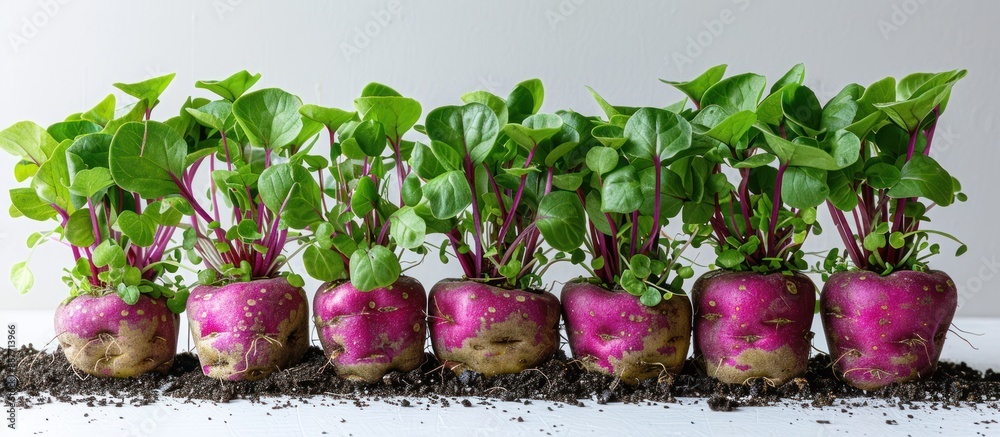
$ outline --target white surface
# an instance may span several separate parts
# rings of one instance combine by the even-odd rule
[[[1000,233],[992,232],[999,210],[992,187],[1000,157],[996,102],[1000,100],[1000,52],[996,48],[1000,38],[995,21],[1000,14],[1000,1],[855,0],[832,2],[768,2],[753,0],[630,2],[571,0],[496,2],[385,0],[359,2],[230,0],[110,1],[50,0],[5,0],[0,5],[0,129],[25,118],[46,124],[91,107],[113,89],[113,82],[130,82],[173,71],[178,74],[155,117],[169,117],[189,93],[208,97],[208,92],[192,88],[197,79],[220,79],[240,69],[264,73],[260,86],[280,86],[300,95],[307,102],[347,108],[368,81],[382,81],[423,102],[424,112],[441,105],[459,103],[458,96],[479,87],[504,95],[520,80],[539,76],[547,88],[544,112],[568,107],[589,114],[599,113],[584,86],[590,84],[615,104],[665,106],[682,96],[656,79],[689,79],[710,66],[729,62],[731,72],[756,71],[774,80],[795,63],[807,63],[807,82],[825,102],[849,82],[868,84],[887,75],[901,76],[910,72],[964,68],[971,72],[957,87],[935,138],[934,155],[962,181],[971,202],[930,212],[935,226],[970,242],[969,253],[956,260],[948,243],[933,265],[953,276],[961,294],[960,315],[1000,315],[1000,294],[996,294]],[[37,289],[27,296],[14,296],[3,286],[0,307],[7,309],[51,309],[65,294],[60,271],[69,265],[70,254],[58,245],[45,245],[34,255]],[[27,257],[23,239],[43,225],[0,215],[0,275],[5,276],[11,265]],[[411,273],[427,285],[458,274],[455,263],[443,268],[433,255]],[[0,156],[0,191],[13,186],[12,157]],[[823,251],[839,242],[834,231],[809,240],[807,250]],[[548,283],[570,279],[580,272],[561,263],[546,274]],[[7,195],[1,195],[0,210],[7,211]]]
[[[599,404],[585,400],[585,408],[532,400],[531,405],[486,400],[489,405],[480,405],[481,399],[472,399],[473,407],[467,408],[452,400],[450,408],[411,398],[412,407],[401,407],[381,401],[370,401],[362,409],[350,402],[316,396],[304,404],[292,400],[293,408],[273,409],[274,405],[286,403],[286,399],[269,399],[264,405],[241,401],[224,404],[205,402],[190,404],[164,397],[157,405],[138,407],[90,407],[57,403],[17,411],[18,428],[14,435],[155,435],[174,436],[195,435],[232,436],[318,434],[364,436],[368,435],[445,436],[530,435],[648,435],[654,429],[656,435],[759,435],[818,436],[849,433],[853,435],[966,435],[978,432],[987,435],[1000,435],[1000,423],[982,423],[1000,418],[997,410],[981,406],[935,410],[923,403],[918,410],[904,410],[883,401],[846,399],[848,403],[867,402],[866,407],[847,407],[848,413],[842,413],[839,399],[832,408],[803,408],[796,400],[769,407],[744,407],[732,412],[712,412],[702,399],[680,399],[679,404]],[[951,333],[941,358],[950,361],[964,361],[976,369],[1000,368],[1000,319],[965,318],[957,320],[954,326],[971,333],[963,334],[978,350]],[[0,311],[0,322],[18,324],[18,344],[34,343],[38,347],[53,337],[50,311]],[[817,321],[817,350],[827,349]],[[896,426],[885,423],[894,419]]]

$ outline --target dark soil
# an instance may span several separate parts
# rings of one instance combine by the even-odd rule
[[[470,371],[457,375],[440,367],[431,354],[422,369],[407,373],[395,372],[387,375],[377,384],[353,383],[336,377],[319,348],[311,347],[301,364],[254,382],[222,382],[204,377],[194,354],[179,354],[169,374],[150,374],[130,379],[101,379],[74,372],[60,350],[53,353],[39,352],[29,346],[14,351],[15,375],[18,379],[18,406],[24,408],[59,401],[92,405],[138,406],[151,404],[164,397],[193,401],[198,400],[220,402],[241,399],[259,402],[267,398],[284,397],[306,402],[315,395],[347,400],[364,407],[367,401],[384,399],[405,407],[411,405],[409,400],[392,400],[398,396],[424,398],[432,405],[470,407],[487,399],[526,402],[544,400],[583,406],[581,400],[594,400],[599,404],[611,402],[675,402],[678,397],[707,398],[708,407],[717,411],[730,411],[741,406],[765,406],[785,401],[813,407],[833,406],[846,407],[867,405],[867,399],[884,399],[901,408],[917,409],[916,401],[933,410],[974,405],[1000,410],[1000,375],[992,371],[980,372],[963,364],[942,362],[933,378],[925,381],[892,386],[872,392],[865,392],[846,385],[835,378],[827,355],[812,357],[807,375],[779,387],[773,387],[762,380],[740,385],[722,384],[700,373],[690,360],[680,375],[648,380],[636,387],[618,383],[612,376],[584,372],[580,365],[567,359],[562,353],[536,370],[488,378]],[[0,380],[6,380],[11,371],[0,368]],[[292,406],[289,401],[273,407]]]

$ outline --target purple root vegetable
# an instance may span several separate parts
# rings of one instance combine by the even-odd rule
[[[153,371],[165,372],[170,369],[176,352],[179,324],[179,316],[168,309],[165,298],[152,299],[142,294],[134,305],[126,304],[116,293],[102,296],[81,295],[56,308],[54,321],[58,340],[68,360],[76,368],[93,376],[123,378],[136,376]]]
[[[936,367],[957,306],[957,288],[949,276],[942,272],[898,271],[884,277],[870,271],[851,271],[833,274],[824,286],[821,297],[821,315],[835,372],[838,377],[857,388],[872,390],[894,383],[920,379],[931,375]]]
[[[187,311],[191,331],[204,374],[212,378],[231,380],[259,380],[272,372],[298,363],[304,355],[309,345],[309,313],[306,295],[303,289],[290,285],[284,277],[247,282],[233,283],[219,287],[202,285],[194,288],[187,301]]]
[[[581,281],[568,283],[563,289],[561,296],[569,343],[574,357],[582,362],[586,370],[619,376],[622,382],[634,385],[645,379],[655,378],[664,374],[676,374],[681,371],[686,360],[691,339],[692,309],[688,296],[676,295],[654,307],[646,307],[636,297],[621,291],[610,291],[599,285]]]
[[[429,327],[434,352],[443,364],[457,373],[470,370],[489,376],[507,373],[515,373],[537,366],[552,356],[559,347],[559,331],[560,307],[558,299],[551,293],[506,289],[478,282],[458,280],[442,280],[431,289],[429,297]]]
[[[812,281],[800,272],[789,275],[779,273],[763,274],[748,272],[712,271],[697,279],[692,291],[694,306],[694,357],[707,374],[725,383],[741,384],[751,379],[764,378],[777,386],[804,374],[807,368],[813,334],[811,330],[816,300],[816,288]]]
[[[369,382],[377,382],[388,372],[394,370],[408,372],[417,368],[425,362],[426,312],[427,302],[425,290],[417,280],[404,276],[391,286],[366,292],[358,291],[350,282],[328,283],[320,287],[313,302],[316,329],[327,357],[339,375],[350,380]]]

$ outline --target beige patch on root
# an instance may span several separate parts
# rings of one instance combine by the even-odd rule
[[[500,374],[517,373],[536,366],[556,352],[559,342],[557,323],[550,327],[542,327],[515,312],[509,315],[505,321],[492,323],[488,329],[480,329],[474,337],[467,338],[460,347],[449,350],[435,347],[435,353],[443,361],[452,363],[450,367],[457,375],[469,368],[488,377]],[[541,342],[535,345],[535,338],[540,329],[544,329]]]
[[[76,368],[88,374],[99,377],[127,378],[155,371],[165,372],[171,367],[175,352],[175,348],[164,347],[163,343],[170,340],[157,336],[158,319],[154,317],[146,320],[134,327],[125,320],[119,322],[118,335],[103,334],[93,339],[87,339],[65,332],[57,337],[68,361]]]
[[[367,357],[372,362],[363,362],[347,365],[339,363],[338,359],[355,340],[349,341],[342,336],[335,336],[331,339],[327,339],[317,327],[322,345],[329,362],[340,377],[352,381],[375,383],[381,380],[385,374],[391,371],[409,372],[421,366],[426,358],[424,351],[424,341],[414,341],[394,357],[390,362],[382,363],[373,361],[385,355],[375,355]],[[392,340],[384,332],[377,340],[378,345],[386,349],[399,349],[402,345],[404,339]],[[422,328],[418,322],[414,327],[415,332],[419,332]]]
[[[644,338],[641,350],[624,352],[621,359],[611,357],[609,361],[613,369],[612,373],[593,362],[584,361],[584,367],[590,372],[611,373],[619,377],[622,382],[629,385],[636,385],[643,380],[660,377],[666,374],[678,374],[684,366],[691,340],[691,305],[688,300],[676,297],[664,302],[649,311],[654,312],[665,307],[675,309],[666,311],[669,317],[668,324],[672,329],[657,325],[646,331],[651,333]],[[658,348],[673,347],[675,352],[669,355],[658,352]]]
[[[736,364],[750,366],[749,370],[741,370],[735,367],[714,362],[704,361],[706,373],[722,382],[732,384],[742,384],[751,379],[764,378],[770,381],[776,386],[780,385],[804,373],[806,369],[806,363],[800,362],[790,346],[785,345],[773,351],[769,352],[754,348],[745,350],[736,357]]]
[[[197,320],[189,320],[192,337],[195,343],[199,360],[202,366],[211,366],[207,376],[218,379],[229,379],[231,375],[240,374],[243,380],[258,380],[270,375],[273,371],[282,369],[299,362],[309,347],[309,314],[304,302],[297,309],[291,312],[289,317],[277,327],[277,332],[265,333],[258,322],[250,327],[241,327],[240,331],[249,331],[247,335],[255,337],[254,346],[257,350],[278,348],[282,350],[270,354],[272,360],[247,367],[247,355],[255,351],[244,348],[242,342],[236,345],[235,350],[223,352],[214,347],[214,343],[229,335],[239,338],[238,333],[221,332],[211,333],[202,338],[200,324]]]

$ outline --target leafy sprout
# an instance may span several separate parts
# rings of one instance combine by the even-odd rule
[[[862,146],[853,165],[829,174],[826,183],[828,194],[826,203],[845,246],[843,253],[834,248],[822,263],[823,271],[832,272],[848,269],[848,261],[858,268],[885,274],[898,270],[927,270],[927,258],[940,252],[940,245],[928,242],[931,235],[937,235],[959,242],[958,256],[966,251],[966,246],[948,233],[920,228],[921,222],[929,221],[926,212],[936,206],[946,206],[966,198],[957,179],[948,173],[930,154],[936,127],[947,105],[952,87],[967,74],[964,69],[938,73],[915,73],[897,81],[891,76],[876,82],[866,88],[856,84],[848,85],[834,100],[841,109],[837,120],[861,139]]]
[[[177,273],[181,254],[171,247],[171,238],[190,206],[181,199],[157,197],[144,199],[114,181],[112,173],[111,147],[117,142],[127,142],[136,132],[127,126],[142,125],[174,76],[168,75],[133,84],[115,84],[121,90],[139,99],[125,115],[115,118],[116,100],[111,94],[91,110],[73,115],[45,129],[32,122],[19,122],[0,133],[0,148],[22,159],[14,168],[18,182],[28,182],[30,186],[11,190],[11,215],[44,222],[57,221],[55,230],[29,235],[28,246],[32,250],[49,240],[61,242],[70,248],[74,262],[63,279],[70,288],[71,298],[83,294],[99,296],[114,292],[130,305],[136,303],[142,293],[154,298],[166,297],[168,308],[178,313],[183,311],[188,293],[181,277],[167,278],[166,273]],[[23,293],[33,287],[34,279],[26,261],[13,265],[10,277],[16,288]]]
[[[314,238],[306,243],[304,257],[305,269],[312,277],[324,281],[350,280],[359,291],[368,291],[389,286],[397,281],[402,272],[401,258],[405,249],[425,253],[426,224],[416,211],[422,190],[407,162],[414,144],[402,138],[420,118],[421,108],[419,103],[382,84],[371,83],[355,101],[356,112],[305,104],[300,111],[304,117],[325,127],[330,145],[329,160],[319,156],[306,156],[306,166],[317,175],[326,195],[334,199],[333,205],[323,207],[327,217],[313,230]],[[391,200],[389,193],[394,173],[399,201]]]
[[[464,105],[437,108],[427,113],[424,129],[430,144],[415,144],[409,161],[415,174],[426,183],[414,212],[424,220],[428,232],[441,233],[447,237],[452,256],[458,259],[468,279],[491,282],[508,287],[535,288],[541,286],[541,275],[557,260],[581,262],[584,253],[579,249],[585,230],[583,207],[574,192],[582,181],[579,177],[565,174],[570,158],[579,158],[580,132],[571,113],[553,114],[539,113],[544,96],[544,88],[539,80],[528,80],[517,85],[506,99],[483,91],[463,95]],[[550,247],[542,248],[540,244],[543,237]]]

